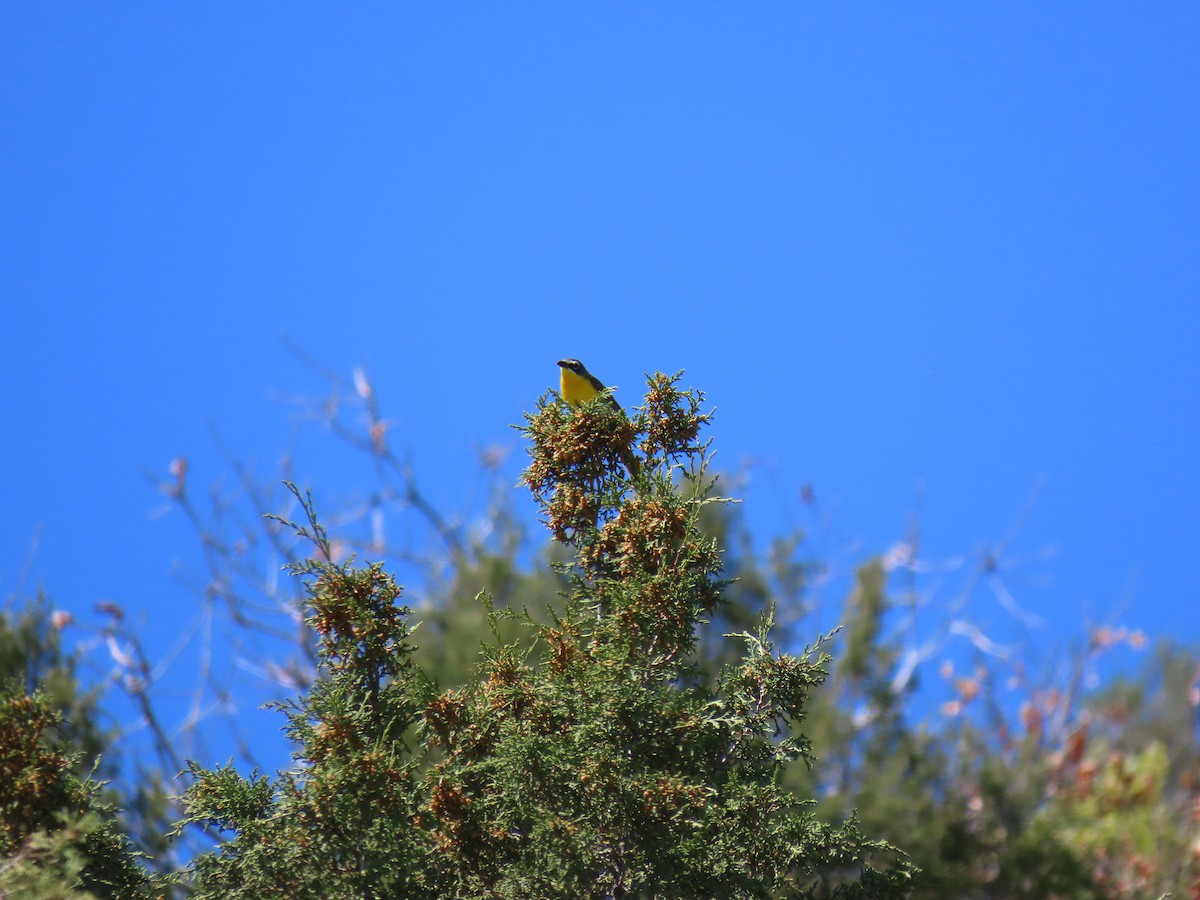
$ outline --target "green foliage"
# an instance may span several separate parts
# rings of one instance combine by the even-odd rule
[[[705,671],[695,654],[697,631],[723,600],[720,548],[700,527],[701,514],[713,503],[705,478],[700,395],[679,390],[676,378],[652,377],[645,405],[629,418],[596,401],[575,412],[543,397],[525,427],[533,457],[525,478],[551,531],[575,556],[560,570],[566,598],[542,597],[548,622],[480,597],[488,630],[473,677],[453,687],[435,687],[415,662],[414,629],[395,583],[381,567],[333,563],[328,540],[304,501],[318,558],[294,568],[308,582],[310,626],[319,638],[320,676],[309,692],[285,707],[297,765],[274,780],[194,767],[185,821],[229,832],[229,840],[194,861],[191,884],[196,897],[632,897],[905,896],[911,873],[887,845],[864,838],[853,819],[829,825],[814,814],[814,803],[780,786],[783,772],[811,761],[811,747],[801,728],[812,689],[824,679],[827,659],[811,650],[795,657],[774,646],[769,617],[739,639],[744,649],[717,672]],[[643,457],[632,480],[625,478],[631,446]]]
[[[123,783],[115,781],[121,772],[112,734],[100,728],[102,689],[97,685],[83,686],[78,675],[80,651],[68,652],[63,646],[63,637],[76,627],[73,615],[53,609],[41,594],[36,599],[0,613],[0,684],[21,684],[27,694],[38,693],[55,713],[54,741],[72,761],[74,776],[92,781],[102,779],[99,797],[104,806],[118,809],[121,828],[130,837],[140,855],[161,871],[171,867],[171,846],[164,833],[176,817],[169,795],[177,790],[165,782],[176,774],[176,768],[165,774],[151,765],[137,764],[134,776]],[[121,612],[114,604],[105,604],[103,610],[114,623],[120,624]],[[117,629],[105,630],[116,641]],[[130,679],[126,683],[141,684],[141,679]]]
[[[406,608],[396,603],[400,590],[378,566],[356,569],[313,560],[298,566],[299,573],[310,576],[311,612],[308,622],[319,636],[323,672],[307,696],[286,707],[289,734],[298,745],[297,766],[274,783],[256,775],[244,779],[228,766],[211,772],[193,765],[194,782],[186,793],[187,821],[234,833],[235,837],[193,863],[195,897],[421,896],[430,894],[423,881],[425,836],[413,823],[419,801],[415,758],[407,742],[428,692],[411,659]],[[314,537],[325,554],[329,547],[314,522]]]
[[[112,822],[111,810],[97,799],[101,784],[77,776],[78,754],[70,754],[53,735],[63,720],[44,693],[27,694],[20,682],[12,682],[0,695],[0,896],[71,897],[126,897],[149,896],[149,882],[124,837]]]
[[[1098,884],[1107,896],[1129,898],[1169,893],[1194,896],[1200,889],[1200,741],[1197,736],[1197,708],[1200,704],[1200,658],[1178,646],[1163,644],[1137,679],[1122,678],[1088,701],[1079,726],[1064,747],[1050,758],[1049,799],[1038,820],[1062,835],[1064,841],[1090,861]],[[1102,646],[1122,637],[1109,629],[1099,629],[1092,642]]]
[[[165,490],[197,525],[211,569],[201,581],[212,609],[228,609],[232,630],[283,636],[283,649],[266,643],[264,669],[303,695],[283,705],[296,764],[274,777],[191,764],[186,816],[171,836],[158,823],[175,820],[176,731],[155,724],[148,660],[112,603],[102,633],[134,659],[121,682],[154,732],[160,771],[143,757],[125,798],[91,780],[116,771],[98,726],[100,691],[83,689],[61,640],[72,621],[40,601],[0,617],[0,683],[13,683],[0,712],[0,896],[67,897],[196,894],[201,897],[898,896],[941,898],[1123,898],[1196,895],[1200,882],[1200,656],[1165,643],[1140,671],[1089,687],[1095,661],[1111,647],[1144,643],[1136,632],[1096,627],[1079,647],[1047,664],[980,651],[966,672],[942,664],[949,702],[930,710],[932,660],[972,621],[969,592],[1000,577],[996,552],[962,563],[970,584],[939,614],[934,603],[946,566],[918,557],[919,528],[891,553],[860,564],[838,615],[821,607],[842,575],[833,549],[813,558],[806,535],[753,536],[735,505],[714,497],[701,433],[708,420],[698,395],[656,375],[644,405],[624,415],[603,402],[573,410],[544,397],[523,426],[532,457],[525,477],[554,542],[531,541],[494,452],[482,456],[492,478],[487,515],[467,530],[424,498],[405,459],[387,447],[387,421],[365,381],[353,392],[366,405],[329,427],[371,457],[381,481],[367,506],[333,510],[340,529],[332,541],[316,523],[309,499],[294,495],[309,517],[303,528],[227,528],[225,499],[214,499],[215,525],[204,525],[188,494],[181,460]],[[114,800],[150,865],[161,874],[175,866],[178,839],[204,848],[186,874],[156,875],[151,889],[107,811]],[[388,545],[383,510],[419,515],[434,546]],[[317,557],[278,586],[255,569],[267,542],[275,559],[298,560],[312,543]],[[399,564],[414,572],[419,630],[389,573]],[[241,469],[255,512],[289,507],[269,490],[257,491]],[[389,567],[344,562],[353,548],[385,556]],[[903,849],[913,868],[866,834]],[[812,638],[840,620],[836,638]],[[362,438],[348,425],[365,412]],[[308,625],[292,628],[304,602]]]
[[[824,753],[813,773],[792,769],[792,787],[821,796],[820,811],[830,817],[858,809],[863,828],[903,848],[920,872],[913,882],[915,897],[1122,898],[1191,894],[1200,882],[1200,832],[1192,810],[1200,808],[1200,751],[1196,730],[1198,658],[1177,648],[1164,653],[1135,680],[1119,680],[1084,704],[1080,681],[1086,660],[1072,660],[1065,684],[1042,679],[1002,702],[994,695],[1001,680],[1011,692],[1022,681],[993,660],[966,675],[948,678],[956,697],[937,715],[913,721],[908,683],[895,678],[902,655],[898,638],[883,627],[893,609],[882,562],[863,565],[843,612],[845,642],[832,678],[811,700],[808,732]],[[1088,646],[1093,657],[1122,642],[1138,643],[1136,636],[1120,630],[1096,629]]]
[[[447,584],[433,586],[434,601],[421,610],[420,640],[413,657],[431,678],[444,687],[461,687],[475,676],[480,643],[493,637],[494,628],[503,642],[518,641],[536,653],[537,634],[521,621],[506,616],[497,621],[489,615],[489,606],[478,601],[480,594],[487,593],[495,609],[535,613],[546,621],[552,620],[546,603],[556,612],[562,612],[558,595],[569,587],[569,581],[547,561],[531,571],[519,567],[512,557],[514,550],[510,548],[506,553],[480,552],[472,558],[460,561]]]
[[[859,568],[856,587],[847,602],[844,619],[847,623],[845,640],[846,648],[840,658],[838,675],[850,681],[860,683],[876,677],[875,691],[883,687],[877,676],[887,674],[896,654],[889,652],[886,659],[880,660],[878,655],[882,649],[879,639],[887,607],[885,594],[886,576],[880,561],[874,560]]]
[[[40,595],[35,599],[0,615],[0,684],[8,685],[19,681],[26,693],[38,691],[60,716],[56,731],[61,741],[79,752],[76,775],[87,775],[108,745],[108,736],[97,727],[99,692],[96,688],[85,690],[79,683],[76,657],[63,651],[62,632],[72,621],[70,616],[52,611],[44,597]],[[112,776],[112,767],[102,759],[101,775]]]
[[[1167,758],[1164,746],[1155,742],[1133,757],[1121,753],[1093,754],[1079,768],[1074,779],[1059,792],[1040,814],[1031,832],[1049,832],[1087,859],[1096,860],[1096,880],[1110,896],[1144,896],[1162,887],[1164,874],[1169,879],[1188,857],[1190,849],[1187,832],[1174,828],[1179,819],[1170,805],[1162,802],[1162,789],[1167,776]]]

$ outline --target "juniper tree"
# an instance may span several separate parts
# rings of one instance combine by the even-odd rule
[[[13,679],[0,688],[0,897],[77,898],[106,897],[152,897],[149,879],[129,841],[116,824],[114,809],[101,798],[103,783],[79,774],[82,754],[71,745],[70,737],[79,731],[65,726],[63,716],[41,688],[27,694],[23,685]]]
[[[197,897],[635,897],[904,896],[910,873],[886,845],[865,839],[852,821],[832,824],[817,820],[810,801],[780,787],[786,767],[813,763],[813,751],[801,730],[808,694],[826,675],[816,645],[795,656],[773,645],[770,618],[743,635],[741,656],[717,672],[706,672],[694,652],[698,634],[722,600],[721,551],[697,526],[704,508],[719,501],[707,477],[701,394],[680,390],[677,377],[654,375],[643,405],[629,416],[598,400],[571,411],[554,395],[543,396],[522,427],[532,460],[523,478],[555,539],[570,549],[566,596],[534,612],[499,607],[482,595],[494,637],[482,644],[475,678],[453,690],[435,687],[413,661],[415,629],[398,587],[380,566],[335,562],[309,504],[307,526],[318,552],[296,572],[308,581],[310,624],[319,638],[321,676],[310,692],[286,707],[289,734],[297,743],[295,766],[274,779],[194,767],[186,821],[226,830],[229,839],[193,864],[191,885]],[[523,624],[535,641],[501,638],[504,619]],[[632,447],[641,461],[632,477],[626,464]]]

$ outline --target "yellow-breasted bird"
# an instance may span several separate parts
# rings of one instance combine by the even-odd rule
[[[573,408],[578,408],[590,401],[607,389],[603,383],[588,371],[580,360],[573,358],[567,358],[557,361],[560,368],[560,395],[567,404]],[[640,469],[640,463],[631,451],[627,451],[622,457],[631,475],[637,475]],[[616,411],[623,412],[621,407],[610,392],[607,396],[608,401]]]

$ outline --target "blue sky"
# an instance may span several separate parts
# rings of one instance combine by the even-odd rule
[[[764,536],[804,522],[799,486],[811,483],[839,541],[867,553],[886,550],[918,508],[931,558],[970,551],[1007,533],[1038,484],[1038,501],[1012,549],[1017,600],[1047,620],[1043,641],[1071,641],[1086,615],[1195,641],[1200,574],[1192,556],[1200,527],[1200,8],[1193,4],[728,4],[280,5],[10,4],[0,14],[0,274],[6,322],[0,402],[0,583],[6,593],[38,586],[83,617],[102,598],[142,612],[152,647],[163,648],[194,612],[172,566],[194,566],[199,552],[179,516],[167,514],[145,475],[186,454],[195,486],[229,476],[210,429],[237,455],[268,472],[290,439],[295,414],[276,397],[321,390],[280,336],[343,374],[364,363],[431,499],[448,512],[463,509],[478,478],[477,446],[510,446],[513,481],[523,456],[511,425],[557,377],[555,359],[576,355],[633,403],[644,372],[681,370],[719,409],[712,435],[726,467],[752,460],[745,513]],[[297,454],[298,475],[315,486],[349,479],[327,456]]]

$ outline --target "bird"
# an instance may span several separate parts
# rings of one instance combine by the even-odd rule
[[[601,393],[607,390],[603,383],[588,371],[580,360],[573,358],[565,358],[556,363],[561,367],[560,380],[560,395],[573,408],[581,407]],[[615,410],[620,411],[621,407],[610,393],[607,399]]]
[[[573,408],[581,407],[599,395],[608,390],[600,380],[590,373],[581,361],[575,358],[563,358],[556,363],[561,367],[560,378],[560,394],[564,401]],[[640,463],[630,450],[621,455],[631,475],[637,475],[640,469]],[[616,412],[623,412],[621,406],[609,392],[605,398]]]

